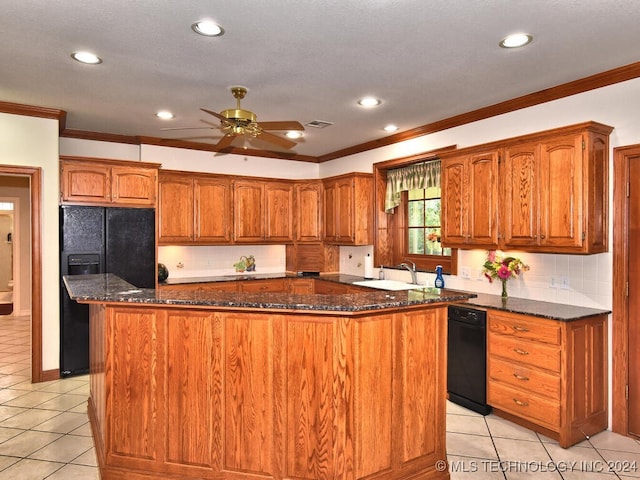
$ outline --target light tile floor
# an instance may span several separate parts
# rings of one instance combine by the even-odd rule
[[[98,480],[99,476],[87,414],[88,376],[76,377],[35,384],[30,382],[30,317],[0,316],[0,480]],[[475,479],[517,480],[534,477],[544,480],[607,480],[640,478],[640,442],[606,431],[569,449],[561,449],[557,442],[493,415],[482,416],[452,403],[447,403],[447,448],[451,480]]]

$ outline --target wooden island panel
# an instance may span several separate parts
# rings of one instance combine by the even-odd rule
[[[448,473],[434,470],[436,461],[445,460],[446,344],[446,306],[442,304],[413,309],[354,315],[238,311],[151,305],[91,304],[91,392],[89,408],[102,480],[203,479],[307,479],[311,480],[404,479],[448,479]]]

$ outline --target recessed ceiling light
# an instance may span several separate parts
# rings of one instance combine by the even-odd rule
[[[102,59],[96,55],[92,53],[84,51],[77,52],[73,52],[71,55],[72,58],[77,61],[86,64],[98,64],[102,63]]]
[[[164,110],[160,111],[157,111],[155,115],[159,118],[163,120],[169,120],[174,118],[174,114],[172,112]]]
[[[393,124],[389,124],[384,127],[383,130],[387,132],[393,132],[397,131],[399,127]]]
[[[224,29],[220,26],[214,22],[209,20],[204,20],[193,23],[191,26],[192,30],[200,35],[212,37],[224,35]]]
[[[533,37],[531,35],[522,33],[517,33],[509,35],[499,42],[499,45],[504,48],[516,48],[524,46],[528,44],[532,41]]]
[[[365,107],[373,107],[377,106],[381,104],[381,100],[378,99],[374,97],[364,97],[357,101],[359,105]]]
[[[303,137],[303,133],[299,131],[288,131],[285,136],[291,139],[297,139]]]

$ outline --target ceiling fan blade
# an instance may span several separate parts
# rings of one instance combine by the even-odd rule
[[[235,138],[235,136],[236,135],[228,134],[223,137],[220,140],[215,146],[217,150],[222,150],[231,146],[232,143]]]
[[[228,120],[227,118],[222,115],[218,113],[207,109],[201,108],[201,110],[219,119],[224,122],[227,122]]]
[[[265,122],[257,122],[259,127],[264,130],[304,130],[303,126],[300,122],[296,121],[269,121]]]
[[[263,131],[256,137],[259,139],[289,149],[297,145],[295,142],[289,140],[267,132]]]

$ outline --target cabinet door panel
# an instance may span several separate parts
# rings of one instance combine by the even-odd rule
[[[355,241],[355,220],[354,215],[355,211],[354,182],[352,179],[346,179],[339,182],[337,186],[338,197],[337,218],[338,216],[337,238],[339,242],[352,243]]]
[[[159,242],[167,244],[173,242],[180,243],[193,241],[193,235],[194,226],[193,215],[194,205],[193,192],[193,181],[187,178],[176,176],[161,178],[159,185],[159,218],[158,222],[159,234]]]
[[[119,204],[155,205],[156,201],[156,195],[157,173],[153,170],[148,170],[132,167],[112,167],[111,171],[112,191],[112,202]]]
[[[205,243],[229,243],[231,239],[231,231],[232,227],[231,218],[231,188],[229,180],[219,179],[206,179],[196,178],[194,182],[195,214],[195,227],[194,238],[196,242]]]
[[[335,240],[338,234],[337,201],[338,201],[337,184],[334,182],[325,184],[324,193],[324,227],[326,240],[331,241]]]
[[[543,143],[541,149],[541,216],[540,245],[547,246],[581,247],[582,243],[582,168],[582,135],[574,135]]]
[[[103,203],[111,201],[111,190],[109,170],[106,166],[82,164],[74,164],[66,162],[62,166],[61,173],[62,201],[89,203]]]
[[[466,241],[467,223],[466,225],[467,214],[466,185],[465,187],[466,180],[465,157],[442,160],[442,200],[441,204],[442,208],[442,243],[447,246],[463,246]]]
[[[505,152],[505,160],[503,169],[505,182],[505,199],[503,207],[504,219],[504,241],[506,246],[529,246],[538,244],[539,218],[539,188],[537,179],[539,174],[537,163],[539,156],[539,146],[536,142],[507,148]]]
[[[264,214],[265,208],[263,201],[264,184],[257,182],[236,182],[234,189],[234,233],[236,242],[245,243],[255,242],[260,243],[264,240]]]
[[[322,186],[319,182],[307,184],[296,185],[295,190],[296,239],[299,241],[313,241],[317,242],[322,240],[322,213],[323,209]]]
[[[477,246],[497,247],[498,243],[498,186],[499,182],[498,173],[498,152],[494,151],[472,156],[469,160],[469,183],[468,216],[469,235],[467,243]]]
[[[275,183],[267,182],[265,185],[265,202],[266,206],[265,227],[265,240],[272,241],[289,242],[293,240],[293,185],[285,183]]]

